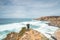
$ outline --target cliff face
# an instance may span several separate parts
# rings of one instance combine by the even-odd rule
[[[35,20],[45,21],[49,21],[50,22],[49,25],[60,27],[60,16],[46,16],[44,17],[38,18]]]
[[[18,38],[18,33],[12,32],[8,34],[6,38],[2,39],[5,40],[17,40]]]
[[[27,32],[27,30],[22,34],[24,35],[21,34],[20,36],[21,30],[20,33],[11,32],[11,33],[7,35],[7,37],[3,40],[48,40],[44,35],[37,31],[32,29],[28,30]]]
[[[60,29],[55,32],[55,37],[56,35],[57,40],[60,40]]]
[[[25,33],[20,40],[48,40],[44,35],[39,32],[35,30],[31,30],[26,32]]]

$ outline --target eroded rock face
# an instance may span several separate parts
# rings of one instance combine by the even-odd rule
[[[60,16],[46,16],[44,17],[38,18],[35,20],[45,21],[49,21],[50,22],[49,25],[60,27]]]
[[[44,35],[39,32],[35,30],[30,29],[30,30],[25,32],[23,35],[24,36],[21,36],[20,38],[19,33],[12,32],[9,34],[7,36],[4,40],[48,40]]]
[[[19,40],[49,40],[39,32],[34,30],[30,30],[30,31],[25,32],[24,36],[21,36],[23,37]]]
[[[12,32],[11,33],[7,35],[7,37],[3,40],[17,40],[18,38],[18,33]]]
[[[55,37],[56,35],[57,40],[60,40],[60,29],[55,32]]]

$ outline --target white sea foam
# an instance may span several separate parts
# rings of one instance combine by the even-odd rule
[[[6,30],[10,31],[19,32],[20,31],[22,27],[26,27],[26,24],[30,24],[31,26],[30,25],[31,28],[40,32],[43,34],[48,38],[50,38],[50,35],[48,34],[53,34],[58,28],[59,27],[50,26],[45,23],[49,23],[45,21],[27,21],[29,22],[25,22],[15,23],[3,25],[0,25],[0,32],[2,32]],[[2,39],[4,35],[5,36],[7,35],[5,34],[1,35],[0,34],[0,39]],[[39,28],[35,28],[35,26],[37,27]],[[33,26],[32,27],[32,25],[33,25]],[[48,35],[49,36],[47,36],[47,35]]]
[[[1,25],[0,26],[0,31],[11,30],[9,31],[15,30],[15,31],[19,29],[19,30],[26,25],[22,25],[21,23],[11,23],[13,24]]]
[[[1,40],[6,37],[6,35],[10,32],[19,32],[23,26],[24,27],[26,26],[20,23],[12,23],[12,24],[0,25],[0,40]]]
[[[31,28],[40,32],[46,36],[47,38],[51,39],[51,35],[53,35],[56,30],[60,28],[54,26],[50,26],[47,24],[45,24],[50,22],[48,22],[44,21],[46,22],[40,21],[31,21],[33,22],[23,22],[23,24],[28,24],[29,23],[30,25],[34,25],[32,26],[31,27]],[[38,27],[39,25],[39,28],[35,28],[35,26]]]

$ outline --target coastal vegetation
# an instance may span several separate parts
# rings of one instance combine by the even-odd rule
[[[27,31],[26,27],[22,27],[22,29],[19,33],[19,36],[23,36],[23,34]]]
[[[21,38],[26,31],[26,27],[22,27],[21,31],[19,33],[13,32],[12,32],[8,34],[7,34],[6,38],[2,39],[5,40],[17,40]]]
[[[34,39],[39,40],[47,40],[49,39],[44,36],[44,35],[37,31],[32,29],[27,30],[26,27],[22,27],[21,31],[19,33],[13,32],[9,33],[6,38],[2,39],[5,40],[26,40],[24,39],[29,40],[36,40]],[[25,35],[25,36],[24,37],[24,35]]]

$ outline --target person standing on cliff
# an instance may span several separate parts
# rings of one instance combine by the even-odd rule
[[[31,29],[30,28],[30,24],[27,24],[27,30]]]

